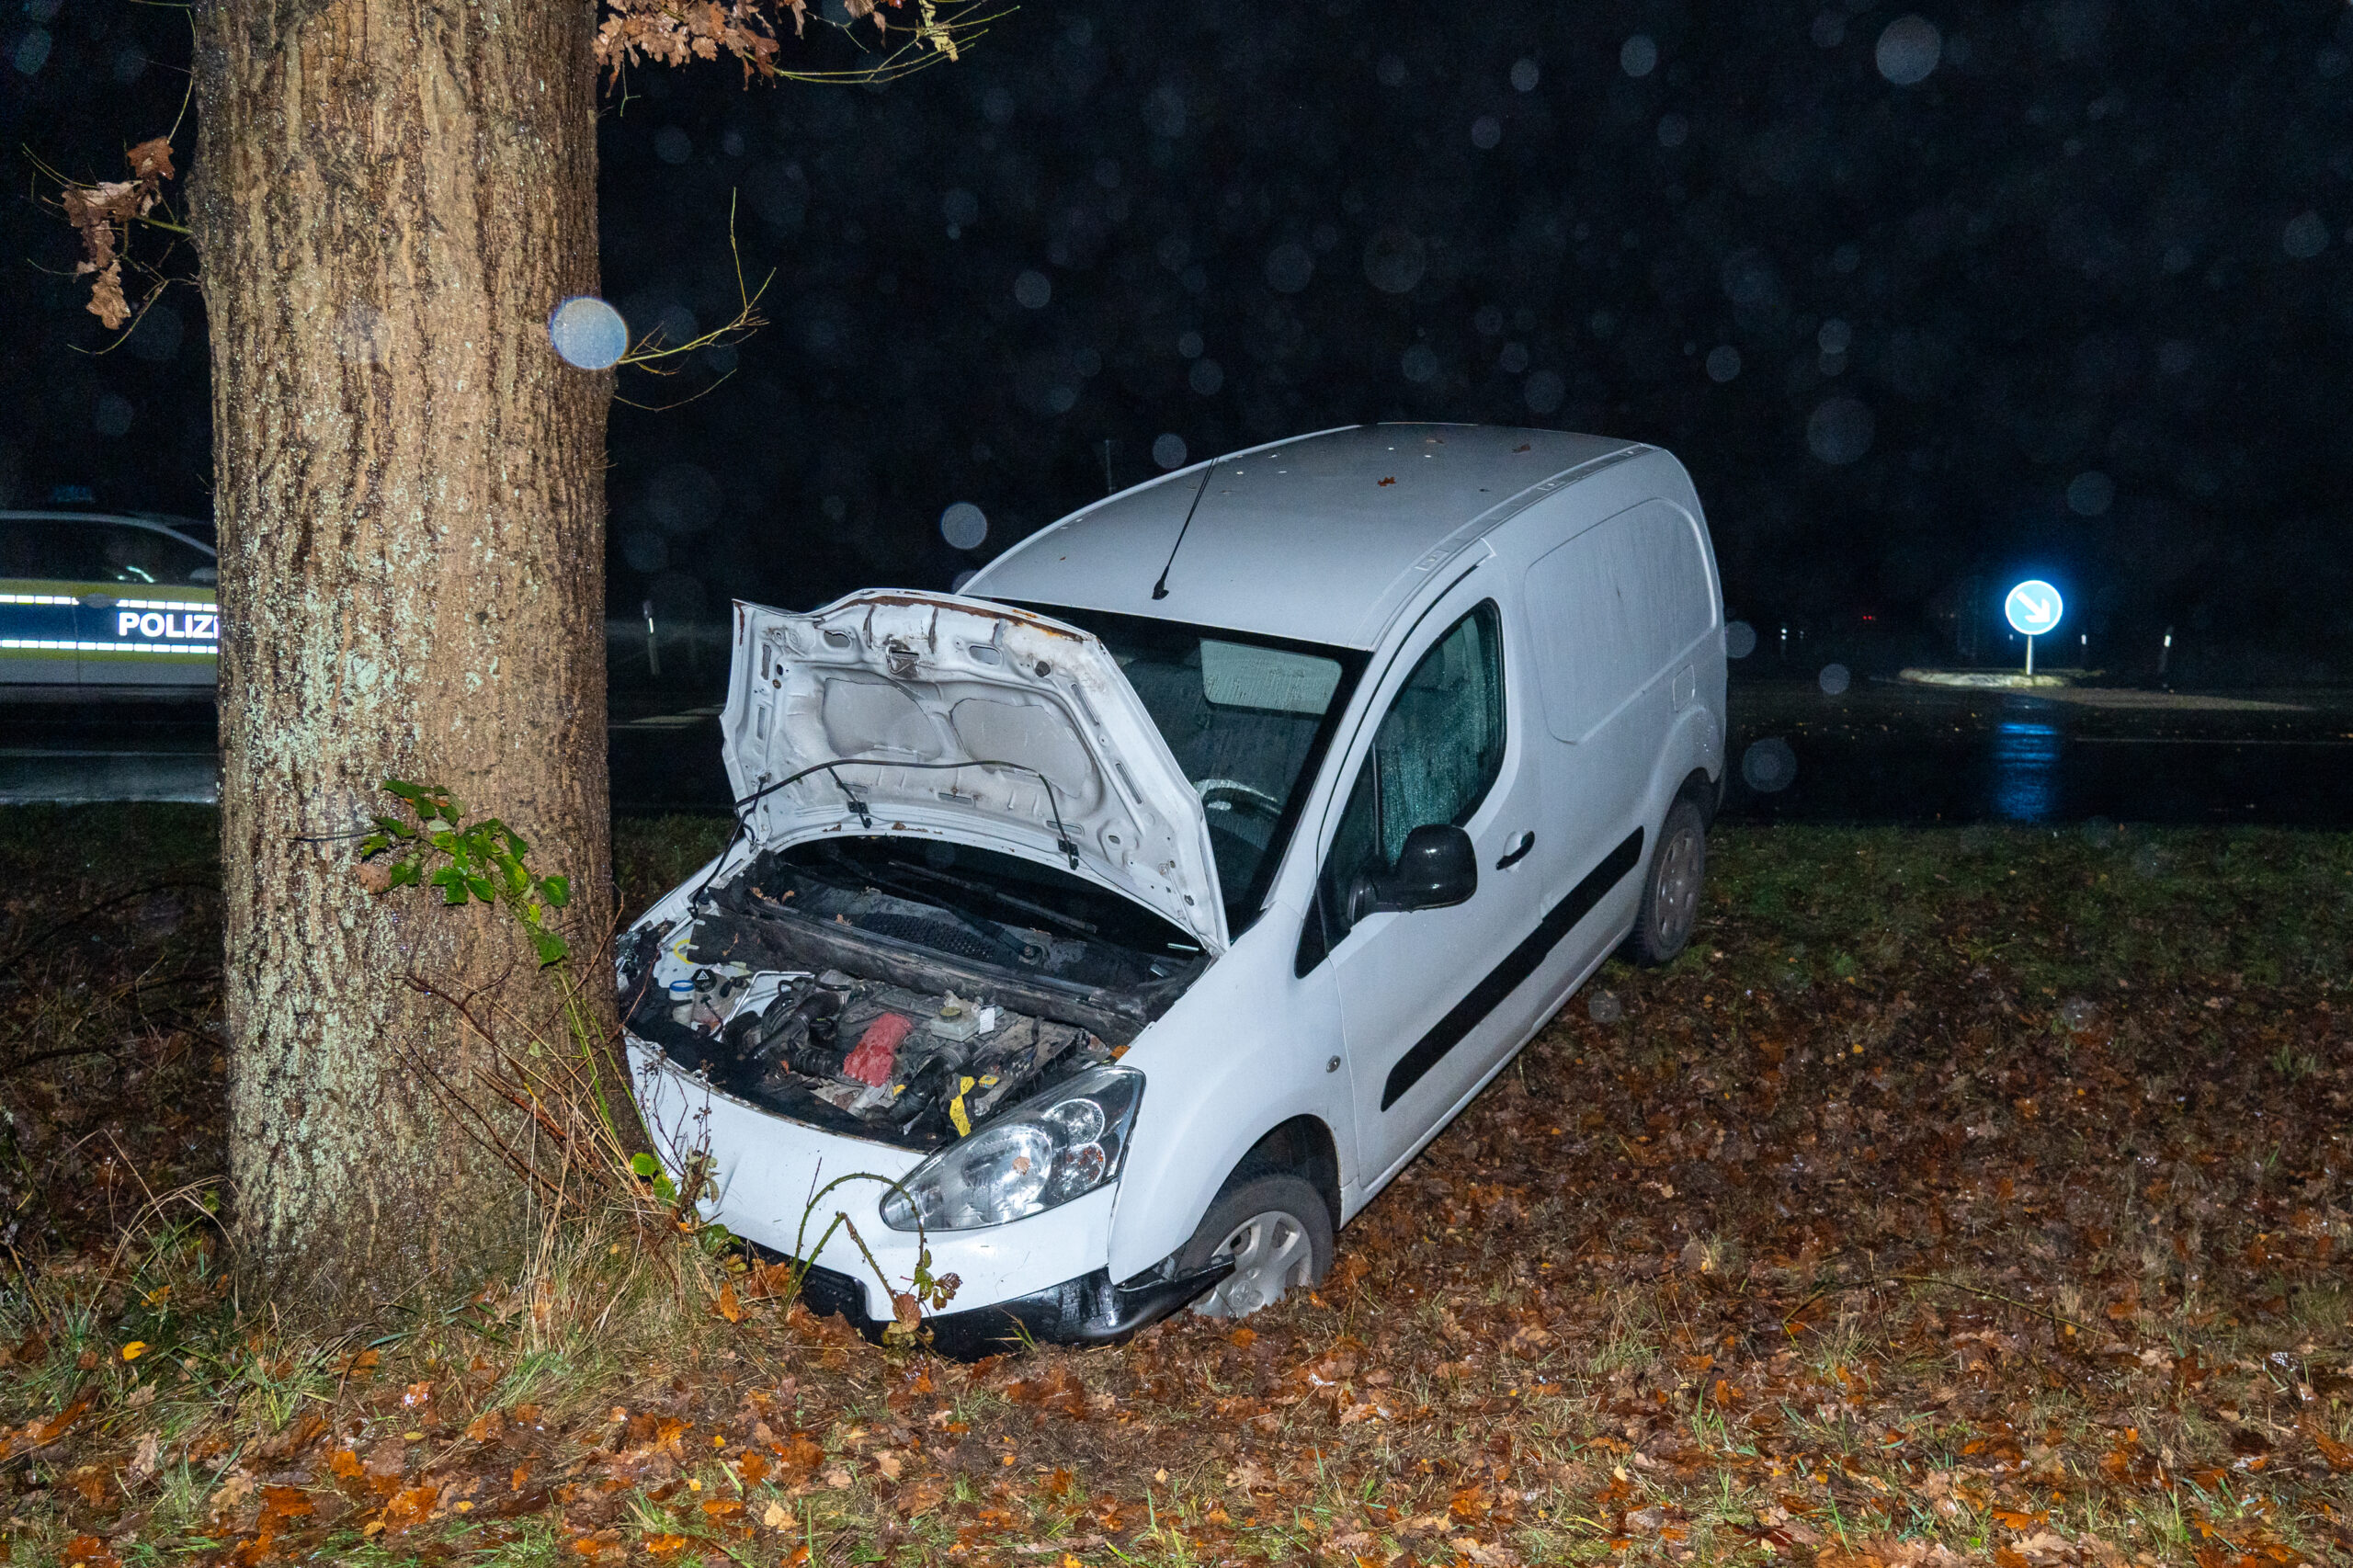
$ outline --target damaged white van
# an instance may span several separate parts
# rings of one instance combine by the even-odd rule
[[[1218,459],[1103,500],[1021,542],[957,594],[873,590],[803,615],[738,604],[724,736],[740,829],[727,850],[631,928],[618,966],[636,1091],[674,1166],[703,1160],[712,1216],[756,1244],[807,1258],[810,1304],[877,1329],[927,1248],[958,1292],[926,1325],[943,1349],[973,1354],[1020,1338],[1108,1341],[1180,1308],[1240,1316],[1320,1279],[1343,1226],[1469,1101],[1614,949],[1664,961],[1691,933],[1723,763],[1725,672],[1721,592],[1699,505],[1684,468],[1663,449],[1576,434],[1396,424],[1327,431]]]

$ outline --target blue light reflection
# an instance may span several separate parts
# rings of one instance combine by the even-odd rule
[[[1997,814],[2011,821],[2038,822],[2053,816],[2058,804],[2062,734],[2055,724],[2028,720],[2006,719],[1997,725],[1993,737],[1992,803]]]

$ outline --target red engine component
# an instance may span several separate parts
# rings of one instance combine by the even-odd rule
[[[913,1021],[901,1015],[886,1013],[871,1021],[842,1064],[846,1074],[875,1087],[890,1084],[893,1074],[896,1051],[913,1028]]]

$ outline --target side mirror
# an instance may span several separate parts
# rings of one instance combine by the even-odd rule
[[[1451,824],[1427,824],[1410,830],[1393,869],[1379,878],[1359,878],[1349,897],[1351,922],[1384,911],[1403,912],[1450,906],[1467,902],[1477,891],[1478,874],[1476,853],[1466,831]]]

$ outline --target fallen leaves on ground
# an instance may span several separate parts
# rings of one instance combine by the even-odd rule
[[[103,1176],[109,1144],[197,1166],[221,1105],[201,1010],[136,1045],[6,1089],[20,1159],[45,1162],[17,1203],[45,1246],[44,1289],[81,1290],[89,1319],[6,1322],[9,1509],[58,1560],[102,1563],[210,1528],[223,1562],[322,1560],[367,1550],[393,1561],[486,1562],[541,1548],[575,1563],[696,1561],[1554,1562],[2084,1565],[2326,1563],[2353,1554],[2344,1474],[2353,1464],[2353,1296],[2344,1285],[2353,1058],[2345,1021],[2353,851],[2327,835],[2131,833],[2106,846],[2022,833],[1847,833],[1721,831],[1696,948],[1663,972],[1609,968],[1343,1236],[1322,1289],[1238,1324],[1182,1316],[1109,1351],[1044,1350],[965,1366],[870,1346],[787,1301],[788,1278],[758,1269],[681,1303],[656,1354],[601,1360],[588,1334],[517,1348],[530,1316],[487,1297],[367,1348],[281,1341],[229,1315],[200,1234],[137,1278],[107,1272],[145,1168]],[[106,975],[105,953],[68,948],[84,986]],[[16,1027],[59,1016],[20,988]]]

